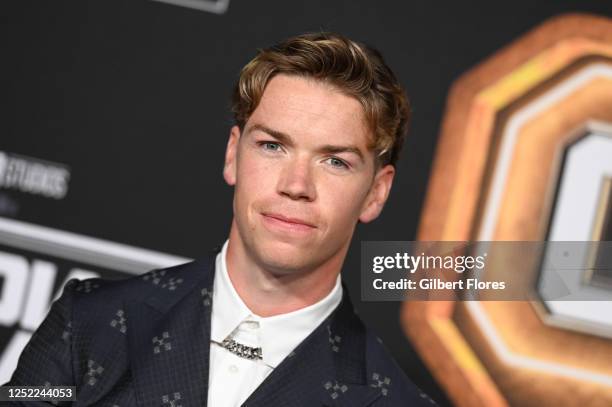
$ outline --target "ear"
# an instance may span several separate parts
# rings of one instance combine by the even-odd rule
[[[363,223],[371,222],[379,216],[389,195],[395,173],[395,168],[391,165],[386,165],[377,171],[372,185],[362,208],[359,220]]]
[[[236,175],[237,171],[236,164],[236,159],[239,140],[241,135],[240,130],[238,126],[233,126],[231,129],[226,149],[224,166],[223,173],[224,178],[227,184],[231,186],[235,185],[236,181]]]

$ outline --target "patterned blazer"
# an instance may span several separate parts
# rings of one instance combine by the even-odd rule
[[[72,404],[63,402],[58,405],[91,406],[121,406],[203,407],[207,405],[211,311],[215,253],[208,258],[178,266],[154,271],[121,281],[95,279],[70,281],[24,350],[9,385],[76,385],[77,401]],[[363,407],[368,406],[431,406],[435,404],[406,377],[374,335],[368,332],[354,311],[345,289],[343,299],[335,311],[299,345],[264,381],[250,396],[242,406],[255,407],[294,406],[298,407],[329,406]],[[46,405],[38,402],[23,402],[26,406]]]

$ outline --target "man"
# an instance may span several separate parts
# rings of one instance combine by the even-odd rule
[[[230,130],[223,173],[226,182],[234,187],[234,216],[227,242],[209,258],[118,282],[95,280],[70,282],[23,353],[10,385],[77,385],[77,405],[161,406],[430,406],[433,402],[412,384],[355,314],[339,274],[357,222],[370,222],[380,214],[392,185],[395,164],[409,117],[408,101],[398,81],[377,52],[336,34],[321,33],[298,36],[260,52],[242,71],[232,101],[236,124]]]

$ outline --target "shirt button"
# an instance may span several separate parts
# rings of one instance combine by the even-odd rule
[[[237,373],[238,371],[238,367],[235,365],[230,365],[228,369],[231,373]]]

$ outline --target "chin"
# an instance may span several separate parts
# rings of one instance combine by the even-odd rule
[[[256,242],[253,248],[255,257],[262,267],[277,274],[290,274],[302,272],[316,267],[317,262],[313,255],[315,252],[311,248],[305,247],[288,242],[271,241],[273,242]]]

